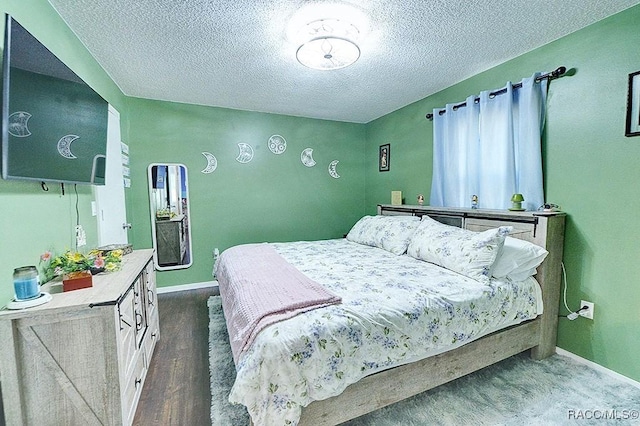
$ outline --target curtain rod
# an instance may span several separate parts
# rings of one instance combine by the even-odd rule
[[[555,70],[551,72],[541,75],[535,78],[536,83],[541,81],[545,79],[551,80],[559,78],[566,73],[566,67],[560,66]],[[494,92],[491,92],[489,96],[492,98],[500,94],[506,93],[507,89],[504,88]],[[522,83],[517,83],[512,85],[512,89],[517,89],[522,87]],[[463,102],[454,106],[454,110],[461,107],[466,106],[466,102]],[[433,120],[433,114],[431,113],[426,114],[426,119]],[[443,109],[438,112],[439,116],[445,114],[446,110]],[[478,103],[480,99],[475,97],[474,103]]]

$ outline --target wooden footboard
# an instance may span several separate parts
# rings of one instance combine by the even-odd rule
[[[326,400],[316,401],[303,409],[300,426],[336,425],[446,383],[529,349],[534,359],[543,359],[555,353],[561,278],[561,267],[564,238],[565,214],[560,212],[549,213],[496,211],[435,208],[420,206],[391,206],[379,205],[378,214],[427,215],[448,224],[452,224],[475,231],[506,225],[515,227],[512,236],[533,242],[547,249],[550,253],[538,270],[536,277],[542,288],[544,307],[544,313],[534,320],[496,332],[458,348],[436,356],[371,375],[348,387],[342,394]]]
[[[340,395],[321,401],[315,401],[303,409],[300,426],[336,425],[441,385],[536,346],[540,335],[540,318],[532,321],[489,335],[451,351],[413,363],[401,366],[369,376],[350,386]]]

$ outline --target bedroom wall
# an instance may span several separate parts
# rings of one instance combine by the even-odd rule
[[[129,190],[128,214],[134,226],[131,233],[134,248],[151,247],[151,235],[146,168],[150,163],[159,162],[183,163],[188,167],[194,263],[189,269],[158,272],[158,284],[164,286],[212,281],[212,252],[216,246],[221,251],[235,244],[254,242],[341,238],[364,213],[364,149],[365,129],[363,125],[148,100],[129,99],[130,159],[137,166],[131,169],[132,186]],[[267,141],[274,133],[283,136],[287,143],[285,152],[276,156],[268,149]],[[249,143],[254,149],[253,160],[245,164],[238,163],[239,143]],[[201,173],[207,163],[201,152],[209,152],[217,157],[218,167],[212,174]],[[308,147],[313,149],[314,167],[307,167],[300,161],[301,152]],[[332,178],[327,171],[332,160],[338,160],[337,171],[341,178]]]
[[[374,213],[376,203],[389,203],[391,190],[404,190],[407,203],[415,203],[416,194],[424,191],[427,201],[431,182],[432,123],[423,118],[426,113],[447,103],[463,101],[469,94],[501,87],[508,80],[516,81],[537,71],[551,71],[562,64],[576,73],[552,82],[549,90],[546,131],[543,143],[546,201],[558,204],[568,213],[564,259],[568,285],[567,300],[572,309],[578,309],[581,298],[595,303],[594,321],[579,318],[573,322],[560,318],[558,346],[640,382],[640,364],[636,361],[640,348],[638,333],[640,329],[640,286],[637,278],[640,274],[640,216],[636,213],[640,208],[640,166],[640,137],[624,137],[628,74],[640,70],[640,30],[640,5],[625,11],[489,70],[368,124],[366,154],[366,204],[368,213]],[[377,172],[378,145],[391,142],[390,172]]]
[[[0,179],[0,204],[3,208],[0,224],[0,258],[2,267],[0,271],[0,306],[13,297],[12,274],[15,267],[37,264],[40,254],[47,250],[59,252],[74,247],[76,218],[75,210],[76,196],[72,185],[65,185],[66,195],[61,195],[60,185],[50,184],[48,193],[42,190],[39,182]],[[47,1],[41,0],[0,0],[2,19],[0,26],[0,39],[4,38],[4,12],[12,15],[107,100],[123,113],[125,105],[125,98],[117,87],[70,30]],[[95,218],[91,216],[90,203],[93,198],[91,186],[77,185],[77,196],[80,224],[85,228],[89,247],[97,245],[97,230]]]

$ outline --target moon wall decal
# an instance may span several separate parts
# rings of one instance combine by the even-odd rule
[[[239,150],[239,154],[236,160],[241,163],[247,163],[251,161],[253,159],[254,155],[254,151],[250,144],[242,143],[238,143]]]
[[[207,166],[202,170],[201,171],[202,173],[207,174],[211,173],[216,170],[217,166],[217,160],[215,156],[209,152],[202,152],[202,155],[206,158],[207,162]]]
[[[283,154],[286,149],[287,145],[285,138],[280,135],[272,135],[268,141],[268,146],[270,151],[277,155]]]
[[[339,163],[339,160],[334,160],[329,164],[328,171],[329,175],[332,177],[337,179],[341,177],[340,176],[337,172],[336,168],[338,163]]]
[[[316,161],[314,160],[312,155],[313,151],[313,149],[311,148],[307,148],[302,151],[300,158],[301,158],[301,162],[307,167],[312,167],[316,165]]]
[[[74,159],[78,158],[71,152],[70,144],[74,141],[80,137],[76,135],[66,135],[59,140],[57,144],[57,149],[60,155],[65,158],[70,159]]]
[[[31,133],[28,128],[28,120],[33,116],[29,113],[24,111],[18,111],[11,114],[9,118],[8,130],[11,135],[17,137],[27,137],[31,135]]]

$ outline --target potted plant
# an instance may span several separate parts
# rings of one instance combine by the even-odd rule
[[[51,252],[46,252],[41,256],[40,261],[44,271],[45,281],[48,281],[56,277],[61,276],[63,281],[63,291],[69,291],[92,286],[92,275],[105,271],[114,271],[120,269],[122,257],[122,250],[113,250],[106,253],[100,250],[92,250],[86,254],[78,252],[67,251],[64,254],[53,257]]]

